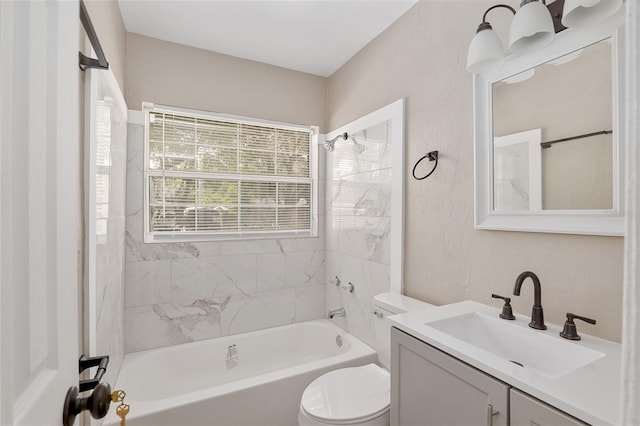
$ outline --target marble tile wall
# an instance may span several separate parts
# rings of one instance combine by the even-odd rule
[[[230,242],[210,242],[154,244],[143,244],[143,126],[130,123],[128,129],[126,228],[126,288],[125,297],[126,351],[132,352],[260,329],[323,317],[325,313],[325,254],[323,238],[280,239]],[[324,227],[324,216],[320,215],[321,235]]]
[[[334,151],[326,156],[325,204],[326,208],[326,310],[343,307],[347,315],[333,320],[342,327],[371,346],[375,348],[375,336],[372,297],[379,293],[390,290],[390,244],[389,237],[391,226],[391,163],[390,122],[385,122],[354,134],[357,143],[340,139],[336,142]],[[355,290],[351,294],[333,283],[337,275],[342,284],[353,283]]]

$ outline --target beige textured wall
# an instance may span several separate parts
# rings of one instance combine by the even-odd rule
[[[472,76],[465,71],[467,47],[485,11],[495,1],[422,1],[410,10],[330,78],[328,86],[328,129],[334,129],[401,97],[406,97],[406,142],[405,291],[409,296],[439,304],[471,299],[497,306],[501,304],[490,298],[491,292],[510,296],[517,275],[524,270],[532,270],[539,275],[542,285],[542,299],[547,322],[561,324],[567,311],[594,317],[598,322],[597,326],[579,325],[580,330],[616,341],[620,340],[623,270],[623,238],[474,230],[473,225],[473,153]],[[414,162],[429,150],[440,150],[440,163],[436,172],[425,181],[416,181],[409,175]],[[533,299],[533,286],[526,282],[520,297],[513,296],[513,306],[517,312],[529,315]],[[508,2],[517,7],[516,1]]]
[[[122,91],[125,92],[125,67],[126,45],[126,30],[121,15],[117,0],[85,0],[86,7],[106,57]]]
[[[302,124],[317,125],[323,130],[325,123],[326,78],[195,48],[128,33],[127,40],[126,98],[129,108],[140,109],[143,101],[209,111]]]

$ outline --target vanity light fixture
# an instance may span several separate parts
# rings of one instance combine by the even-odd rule
[[[510,28],[509,39],[509,50],[513,53],[524,53],[537,50],[549,44],[553,39],[555,35],[554,23],[550,12],[546,5],[537,0],[523,0],[518,11],[515,15]]]
[[[516,54],[528,53],[539,49],[551,43],[556,33],[560,32],[568,27],[587,26],[611,16],[620,8],[623,0],[556,0],[547,5],[545,0],[521,0],[520,8],[517,12],[511,6],[504,4],[495,5],[487,9],[472,41],[469,48],[467,62],[467,70],[472,73],[482,73],[498,66],[504,61],[505,53],[501,40],[486,20],[488,12],[496,8],[505,8],[509,10],[515,15],[512,22],[509,33],[509,52]]]
[[[485,11],[481,24],[478,27],[476,34],[471,41],[468,52],[467,63],[467,70],[472,73],[480,73],[501,65],[504,60],[505,54],[503,46],[499,37],[492,28],[489,22],[486,21],[487,14],[492,10],[498,8],[505,8],[511,11],[515,16],[516,12],[511,6],[503,4],[499,4],[491,7]]]
[[[621,0],[565,0],[562,21],[563,25],[570,27],[587,26],[608,18],[618,11],[624,1]]]

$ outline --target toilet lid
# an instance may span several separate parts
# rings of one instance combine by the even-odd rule
[[[369,364],[361,367],[347,368],[332,371],[316,379],[307,387],[302,396],[301,406],[308,415],[320,421],[337,423],[374,418],[383,413],[390,407],[390,375],[388,371],[374,364]]]

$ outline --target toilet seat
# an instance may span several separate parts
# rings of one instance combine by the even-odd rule
[[[332,371],[316,379],[307,387],[302,396],[301,403],[301,410],[311,418],[320,422],[332,424],[351,424],[365,422],[380,416],[389,410],[390,402],[390,373],[374,363],[359,367],[345,368]]]

